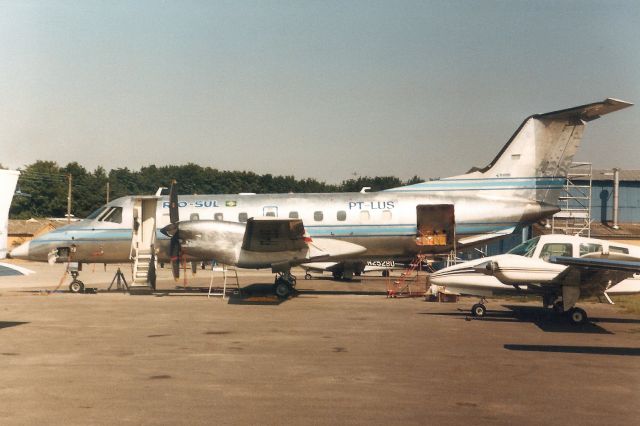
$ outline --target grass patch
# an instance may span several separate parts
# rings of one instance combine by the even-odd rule
[[[626,311],[630,313],[636,314],[640,314],[640,295],[631,295],[627,296],[613,296],[611,297],[615,304],[620,306]]]

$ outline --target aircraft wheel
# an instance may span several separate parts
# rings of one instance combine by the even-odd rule
[[[564,314],[564,306],[562,302],[561,301],[553,304],[552,311],[556,314],[560,315]]]
[[[332,274],[334,279],[337,280],[341,280],[343,277],[343,273],[339,271],[334,271]]]
[[[388,270],[383,270],[382,273],[382,277],[389,277],[390,275],[390,271]]]
[[[281,281],[277,282],[274,286],[274,292],[279,299],[285,299],[289,297],[293,291],[291,285],[285,282]]]
[[[575,307],[571,309],[570,309],[568,313],[569,313],[569,317],[572,324],[577,325],[581,325],[587,323],[588,319],[586,311],[580,308]]]
[[[73,293],[82,293],[84,290],[84,285],[82,281],[77,280],[73,280],[70,284],[69,286],[69,290]]]
[[[485,316],[486,312],[486,308],[484,304],[479,303],[472,306],[471,312],[474,317],[481,317]]]
[[[313,277],[310,275],[312,274],[306,273],[304,277],[306,281],[307,280],[309,280]]]

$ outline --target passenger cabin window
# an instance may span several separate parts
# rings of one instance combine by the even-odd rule
[[[289,218],[296,219],[300,218],[299,217],[299,215],[297,211],[290,211],[289,214]]]
[[[583,256],[589,253],[600,252],[604,251],[603,250],[602,245],[598,244],[588,243],[581,243],[580,245],[579,256]]]
[[[382,220],[385,221],[390,221],[392,218],[392,212],[389,210],[383,210],[382,213]]]
[[[247,222],[248,218],[248,214],[245,212],[240,212],[238,216],[238,220],[240,223],[244,223]]]
[[[572,245],[563,243],[550,243],[544,245],[541,251],[540,256],[543,260],[548,260],[552,256],[572,256]]]
[[[111,207],[101,219],[101,221],[106,222],[118,223],[118,224],[122,223],[122,211],[123,211],[122,207]]]
[[[360,220],[363,221],[369,221],[370,217],[370,215],[369,211],[365,210],[361,210],[363,211],[360,211]]]
[[[223,213],[215,213],[214,216],[214,220],[217,221],[221,221],[225,220],[223,218]]]
[[[612,253],[629,254],[629,249],[627,248],[620,247],[614,246],[610,246],[609,248],[609,252]]]
[[[346,219],[346,211],[338,211],[337,214],[337,220],[340,221],[345,221]]]
[[[190,214],[190,219],[191,221],[195,221],[199,220],[199,214],[197,213],[194,213]]]
[[[321,211],[315,211],[314,214],[314,221],[316,221],[318,222],[323,220],[323,212]]]

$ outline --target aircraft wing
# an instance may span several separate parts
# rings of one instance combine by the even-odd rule
[[[599,295],[609,288],[626,279],[631,277],[636,273],[640,272],[640,262],[632,261],[615,260],[603,258],[596,258],[553,256],[549,259],[550,263],[560,264],[569,266],[554,280],[558,284],[571,284],[568,282],[578,280],[581,292],[584,296],[593,295]]]
[[[615,260],[602,258],[588,258],[582,257],[578,258],[574,257],[556,256],[551,256],[548,262],[582,268],[606,270],[623,271],[630,272],[631,274],[640,272],[640,262],[634,261]]]
[[[493,233],[481,234],[460,238],[458,241],[458,245],[464,246],[477,244],[481,242],[487,242],[490,240],[503,237],[511,234],[515,231],[515,227],[516,226],[497,231]]]

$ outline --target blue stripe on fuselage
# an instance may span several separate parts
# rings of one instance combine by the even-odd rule
[[[427,192],[432,191],[451,191],[474,190],[494,190],[539,189],[558,189],[563,187],[565,183],[565,178],[480,178],[476,179],[447,179],[425,182],[412,185],[389,189],[382,192],[404,192],[423,191]]]

